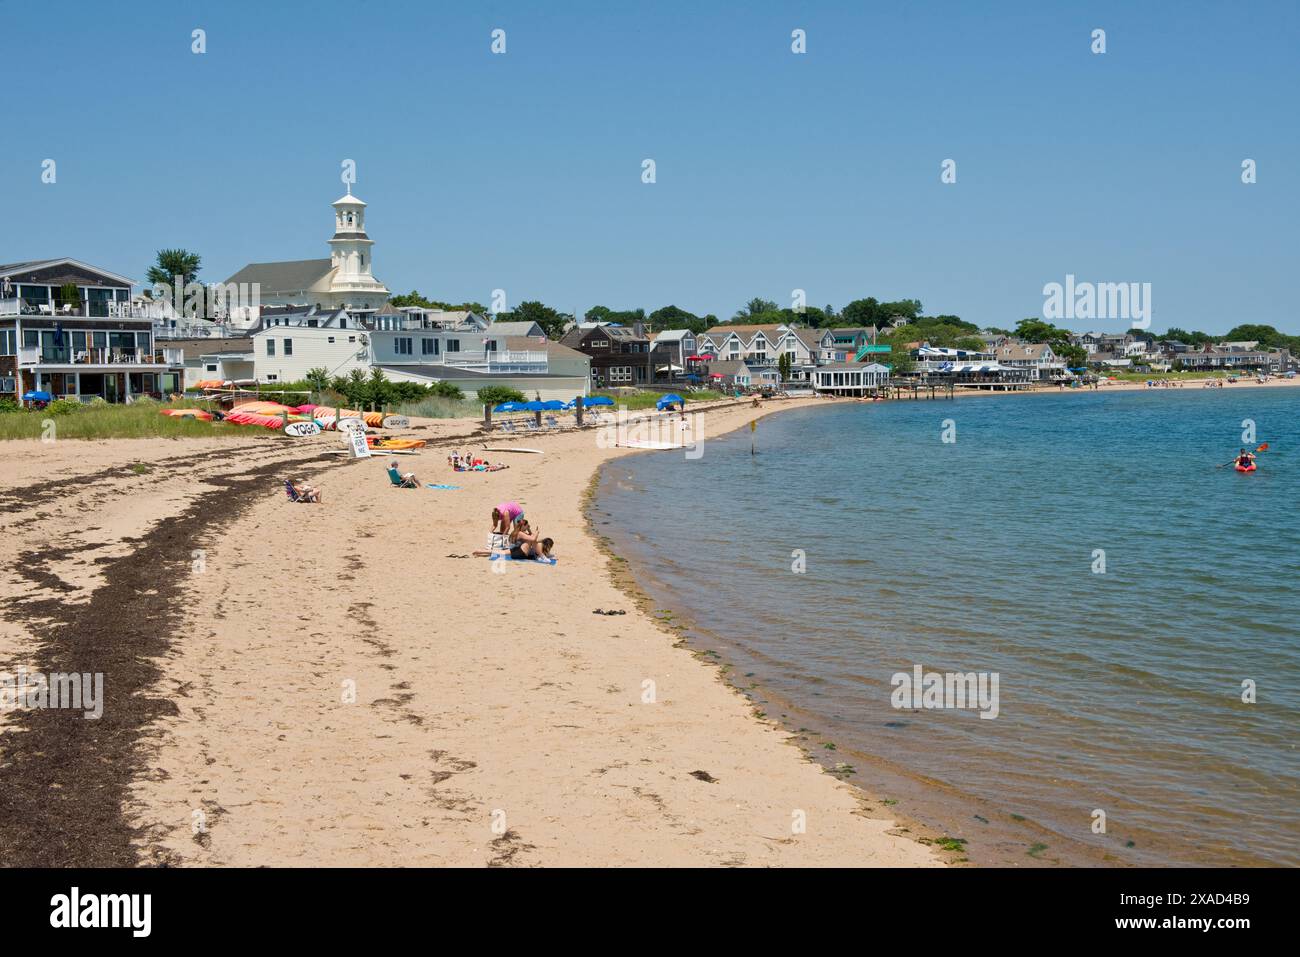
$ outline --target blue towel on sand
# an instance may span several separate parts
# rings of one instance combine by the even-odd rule
[[[554,565],[558,563],[558,558],[544,559],[535,559],[531,558],[519,559],[514,559],[510,554],[501,553],[489,555],[489,560],[494,561],[498,560],[507,561],[519,561],[527,563],[550,565]]]
[[[432,489],[445,490],[460,490],[459,486],[440,484],[429,484],[425,487]]]

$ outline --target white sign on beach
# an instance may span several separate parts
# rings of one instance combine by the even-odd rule
[[[366,435],[363,431],[353,430],[345,430],[347,446],[352,458],[366,458],[371,456],[371,450],[368,444]]]
[[[363,433],[366,427],[363,419],[352,417],[338,419],[336,423],[336,429],[340,431],[359,431]]]
[[[383,419],[382,426],[386,429],[404,429],[409,428],[409,417],[397,415],[392,415]]]
[[[291,423],[285,426],[284,431],[286,435],[294,437],[304,437],[320,434],[321,430],[320,426],[315,422],[302,421]]]

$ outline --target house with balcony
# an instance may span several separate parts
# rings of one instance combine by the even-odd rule
[[[851,361],[861,352],[864,346],[876,343],[878,329],[874,327],[843,327],[822,330],[819,345],[819,354],[814,358],[818,365]]]
[[[1056,381],[1069,378],[1066,361],[1055,353],[1048,343],[1024,343],[1008,342],[990,351],[1003,366],[1028,369],[1030,373],[1030,381]]]
[[[180,350],[154,343],[153,320],[132,304],[132,279],[68,258],[27,261],[0,265],[0,394],[17,398],[30,391],[45,391],[57,398],[91,399],[97,396],[111,402],[127,402],[141,395],[156,397],[181,390],[182,360]]]
[[[590,380],[593,388],[628,387],[644,386],[653,382],[653,356],[651,350],[651,340],[639,322],[632,327],[610,324],[592,325],[578,324],[565,333],[560,344],[590,356]]]
[[[427,358],[405,354],[405,345],[400,346],[396,360],[385,359],[388,349],[374,341],[375,362],[389,380],[413,382],[426,385],[442,382],[457,386],[471,400],[479,388],[502,387],[518,390],[530,399],[567,401],[575,397],[589,394],[592,377],[591,356],[543,337],[508,336],[493,340],[494,348],[480,351],[460,350]]]

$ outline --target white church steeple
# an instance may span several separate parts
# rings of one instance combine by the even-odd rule
[[[334,233],[329,242],[331,249],[331,263],[335,270],[331,284],[331,291],[340,295],[340,304],[363,309],[375,309],[388,297],[388,289],[373,276],[371,251],[374,243],[365,232],[365,202],[352,195],[349,183],[346,195],[333,202],[335,218]]]

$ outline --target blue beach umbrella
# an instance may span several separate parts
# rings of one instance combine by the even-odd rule
[[[493,409],[494,412],[513,412],[526,410],[528,404],[524,403],[511,401],[503,403]]]
[[[565,409],[565,403],[559,400],[546,400],[541,403],[543,410],[550,411],[557,411]]]
[[[545,402],[537,401],[530,401],[521,405],[521,408],[525,411],[535,412],[547,410],[547,405]]]
[[[22,396],[24,401],[36,401],[47,402],[52,401],[53,397],[51,393],[41,390],[30,390]]]
[[[590,396],[584,398],[584,407],[603,406],[612,406],[615,404],[613,399],[606,396]]]
[[[676,394],[669,394],[661,398],[656,404],[656,409],[661,410],[670,405],[684,402],[681,396]]]

